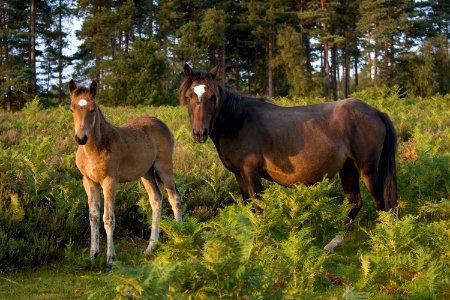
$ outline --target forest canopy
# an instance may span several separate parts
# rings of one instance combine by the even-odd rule
[[[209,1],[163,0],[158,1],[124,0],[79,1],[67,0],[0,1],[0,82],[2,107],[6,110],[17,109],[38,96],[46,106],[62,104],[67,100],[66,83],[72,78],[79,81],[99,80],[100,86],[99,98],[104,105],[156,105],[177,103],[177,89],[182,77],[182,67],[186,61],[196,69],[208,69],[220,64],[221,70],[218,79],[231,88],[245,94],[270,97],[283,96],[317,96],[332,100],[348,97],[353,91],[374,87],[386,87],[399,93],[423,97],[450,92],[449,21],[450,5],[449,1],[367,0],[314,0]],[[80,43],[74,54],[68,54],[74,32]],[[79,23],[80,29],[74,28]]]

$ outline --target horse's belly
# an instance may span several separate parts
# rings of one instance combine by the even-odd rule
[[[278,183],[285,186],[290,186],[301,183],[306,185],[310,185],[323,180],[324,177],[330,178],[334,177],[344,164],[346,157],[338,153],[330,153],[330,155],[323,156],[319,159],[320,156],[308,155],[300,157],[288,157],[282,160],[275,161],[268,159],[265,160],[265,170],[269,178]]]

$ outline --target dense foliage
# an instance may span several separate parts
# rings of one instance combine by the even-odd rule
[[[183,63],[190,62],[195,68],[207,69],[221,63],[220,79],[235,90],[251,95],[284,96],[317,96],[335,99],[345,97],[353,91],[370,86],[400,86],[402,93],[424,96],[450,93],[450,58],[449,53],[450,9],[449,2],[444,0],[415,1],[407,0],[307,0],[303,1],[283,0],[238,1],[232,0],[210,1],[166,0],[150,1],[134,0],[102,1],[70,0],[18,0],[0,2],[0,76],[1,103],[9,110],[21,107],[38,95],[45,106],[63,102],[65,85],[73,76],[78,80],[100,80],[101,92],[115,105],[174,103],[173,93],[179,84]],[[74,33],[80,41],[75,43]]]
[[[101,275],[104,252],[92,263],[88,262],[89,230],[87,203],[80,175],[74,164],[75,143],[73,137],[71,114],[66,107],[42,109],[37,99],[30,103],[19,114],[1,113],[0,123],[0,271],[4,274],[58,261],[63,262],[69,273],[88,270],[83,280],[90,289],[82,289],[83,297],[104,298],[124,297],[149,298],[346,298],[442,298],[449,293],[450,205],[450,138],[450,97],[410,98],[400,99],[397,90],[371,89],[355,95],[389,114],[393,120],[399,135],[398,168],[399,194],[399,219],[394,219],[391,213],[376,213],[367,191],[363,188],[364,207],[342,244],[334,253],[326,253],[321,249],[337,234],[343,234],[347,228],[342,224],[349,207],[344,199],[338,179],[326,180],[311,187],[299,186],[290,190],[265,181],[266,190],[258,204],[264,208],[263,215],[251,212],[251,204],[243,205],[233,176],[222,167],[211,141],[202,145],[192,143],[185,107],[154,107],[148,106],[107,108],[103,106],[103,98],[98,99],[105,114],[114,124],[120,124],[135,115],[146,114],[157,116],[169,125],[177,141],[175,156],[176,181],[183,196],[184,221],[179,224],[173,221],[169,205],[165,200],[160,248],[149,257],[142,256],[149,236],[151,209],[144,189],[139,182],[120,185],[117,196],[116,223],[117,262],[111,274]],[[324,99],[279,98],[273,101],[283,105],[320,103]]]

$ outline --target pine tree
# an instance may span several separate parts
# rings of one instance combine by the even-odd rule
[[[30,54],[29,25],[28,21],[29,13],[29,2],[20,1],[10,2],[2,2],[0,4],[0,11],[1,19],[0,23],[1,49],[0,69],[1,79],[1,90],[3,98],[3,104],[7,111],[11,111],[14,109],[20,108],[29,96],[31,88],[30,83],[32,78],[31,73],[29,54]]]
[[[253,27],[252,34],[255,38],[254,47],[263,46],[265,47],[266,57],[264,64],[267,69],[267,91],[266,93],[268,97],[273,97],[275,94],[274,79],[274,59],[276,50],[275,45],[277,29],[277,25],[283,21],[286,17],[287,12],[287,8],[283,2],[284,1],[272,0],[266,0],[262,1],[250,1],[245,4],[248,10],[248,16],[247,14],[248,23]]]

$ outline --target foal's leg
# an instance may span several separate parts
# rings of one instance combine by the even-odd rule
[[[115,257],[115,251],[113,239],[113,234],[115,226],[115,221],[114,206],[116,190],[116,179],[109,177],[102,182],[102,187],[104,195],[104,212],[103,217],[104,227],[106,232],[107,238],[107,260],[106,267],[108,271],[112,266],[112,262]]]
[[[349,223],[355,219],[363,204],[360,192],[359,179],[359,175],[354,163],[351,159],[348,159],[339,173],[340,179],[346,196],[350,203],[356,204],[351,210],[348,215],[345,224]]]
[[[141,178],[144,186],[148,194],[150,203],[152,208],[152,217],[151,234],[149,244],[147,248],[144,252],[145,256],[149,254],[156,248],[159,237],[159,225],[161,214],[162,204],[161,197],[161,193],[154,176],[154,171],[152,168],[148,173]]]
[[[91,229],[91,243],[90,254],[91,258],[95,258],[99,252],[99,229],[100,211],[99,213],[101,200],[100,189],[100,184],[95,183],[85,176],[83,176],[83,185],[87,194],[88,199],[89,211],[89,217]]]
[[[172,208],[174,215],[175,221],[182,221],[181,197],[175,183],[173,171],[173,166],[171,160],[170,163],[161,161],[157,161],[154,166],[157,174],[161,180],[168,194],[168,199]]]

